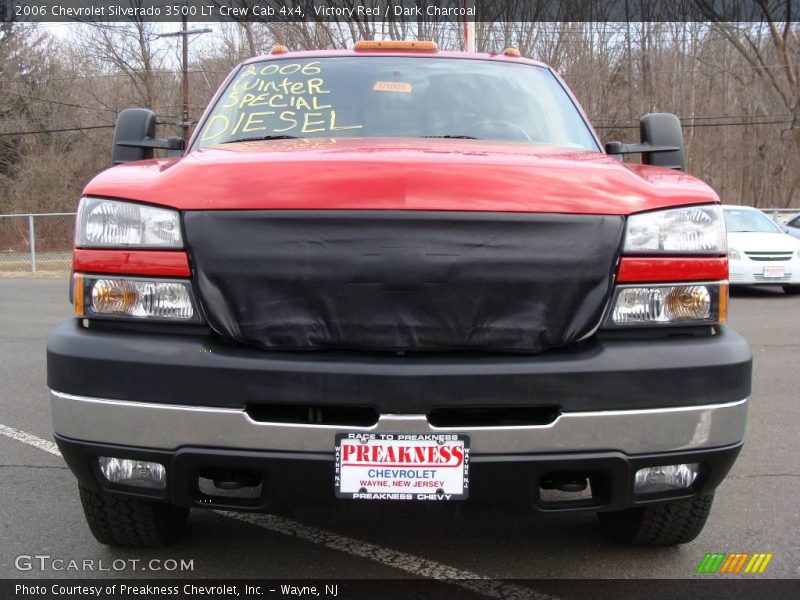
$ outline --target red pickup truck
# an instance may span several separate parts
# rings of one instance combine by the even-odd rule
[[[686,173],[681,125],[675,116],[658,112],[641,118],[640,143],[601,142],[565,84],[549,67],[509,51],[497,55],[441,52],[431,43],[370,43],[342,51],[290,53],[279,47],[234,69],[204,113],[189,144],[156,138],[156,116],[144,108],[121,112],[114,135],[114,164],[87,184],[78,210],[71,293],[75,316],[53,333],[48,345],[48,374],[55,439],[77,479],[88,525],[100,543],[159,546],[180,536],[191,508],[280,512],[302,502],[490,503],[544,511],[595,510],[610,535],[625,544],[685,544],[700,534],[715,492],[741,449],[751,385],[751,355],[745,340],[725,326],[728,270],[724,225],[718,197],[708,186]],[[643,165],[621,162],[626,153],[641,153]]]

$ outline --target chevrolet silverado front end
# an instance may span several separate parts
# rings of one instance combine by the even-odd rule
[[[76,316],[53,333],[47,352],[55,439],[78,481],[87,520],[97,540],[110,544],[163,545],[180,535],[191,507],[274,512],[304,501],[489,502],[549,511],[596,510],[612,536],[626,543],[673,544],[691,541],[703,527],[716,488],[742,448],[752,361],[746,341],[726,326],[728,262],[720,200],[708,186],[681,171],[683,151],[678,122],[663,114],[643,117],[641,146],[602,145],[566,86],[548,67],[517,56],[445,53],[434,49],[373,44],[350,51],[271,54],[239,65],[217,93],[182,157],[153,159],[153,147],[176,147],[153,138],[155,118],[148,110],[125,111],[117,124],[114,166],[87,184],[77,217],[72,296]],[[643,151],[645,165],[622,163],[616,154]]]

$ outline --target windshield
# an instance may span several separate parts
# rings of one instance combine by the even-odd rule
[[[198,135],[194,144],[199,147],[251,139],[327,137],[451,137],[536,143],[591,150],[598,149],[590,130],[558,80],[545,68],[524,64],[512,64],[496,61],[419,57],[363,56],[272,60],[244,65],[222,94]]]
[[[724,212],[725,221],[728,232],[752,232],[775,233],[782,233],[779,227],[768,217],[759,211],[753,210],[746,210],[726,209]]]

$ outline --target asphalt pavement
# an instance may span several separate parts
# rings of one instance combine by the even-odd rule
[[[706,552],[767,552],[775,554],[762,578],[800,578],[800,376],[800,299],[771,290],[737,290],[730,302],[730,324],[749,340],[755,357],[754,385],[745,446],[731,474],[717,491],[714,508],[704,532],[695,542],[676,548],[627,548],[606,540],[593,513],[556,514],[510,513],[497,510],[370,506],[359,509],[298,509],[292,516],[240,516],[210,511],[193,511],[190,533],[174,546],[161,550],[113,549],[97,544],[84,522],[73,476],[45,442],[52,439],[45,374],[45,347],[49,332],[70,315],[66,279],[0,279],[0,434],[0,491],[0,578],[153,577],[219,578],[260,577],[303,578],[392,578],[423,577],[464,580],[477,576],[495,579],[657,578],[698,579],[695,570]],[[489,588],[488,596],[522,598],[528,589],[565,598],[578,593],[568,583],[538,582],[522,588]],[[61,570],[23,558],[44,555],[55,559],[93,561],[94,570]],[[168,570],[180,562],[191,563],[191,568]],[[594,589],[596,597],[605,597],[602,586]],[[475,587],[462,590],[471,598]]]

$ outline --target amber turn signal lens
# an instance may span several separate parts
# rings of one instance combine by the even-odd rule
[[[711,302],[711,295],[708,289],[704,286],[676,286],[667,294],[665,299],[667,306],[667,314],[671,315],[672,320],[699,319],[703,319],[707,318],[710,312]]]
[[[719,292],[719,308],[718,323],[725,323],[727,319],[727,314],[729,291],[729,286],[726,282],[720,285]]]
[[[99,314],[131,314],[136,306],[138,299],[138,294],[135,286],[132,282],[120,279],[99,279],[93,286],[91,299],[93,312]]]
[[[76,317],[81,318],[85,317],[84,302],[84,280],[83,275],[79,273],[75,273],[73,276],[73,297],[74,313]]]

